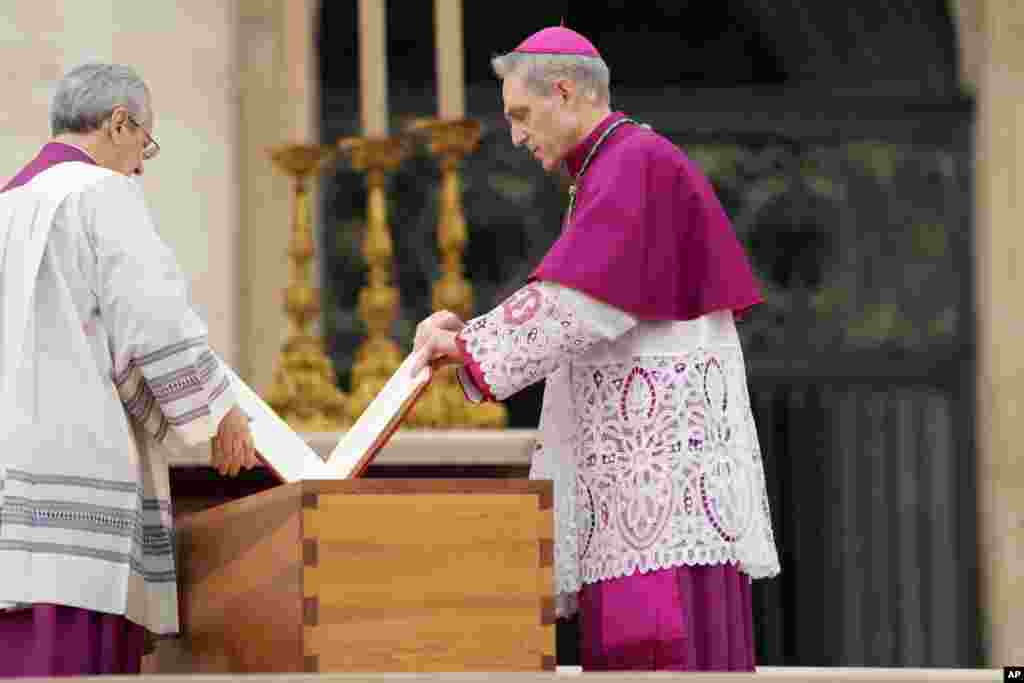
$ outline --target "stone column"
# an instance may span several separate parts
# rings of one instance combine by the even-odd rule
[[[389,126],[387,52],[386,23],[387,16],[385,0],[359,0],[358,12],[359,32],[359,90],[362,131],[363,136],[374,138],[387,137]]]
[[[287,249],[291,216],[291,187],[288,179],[273,168],[266,149],[285,142],[318,142],[318,88],[314,46],[314,23],[319,3],[314,0],[248,0],[239,3],[240,93],[241,221],[242,225],[240,269],[241,307],[240,318],[243,358],[239,373],[258,391],[264,391],[271,382],[274,363],[287,331],[282,298],[288,275]]]
[[[292,139],[281,142],[317,143],[319,128],[319,81],[314,42],[319,3],[315,0],[288,0],[283,8],[284,67],[287,93],[286,114],[290,120],[289,131]]]
[[[1024,663],[1024,562],[1024,343],[1024,203],[1024,40],[1024,5],[1014,0],[987,0],[971,5],[981,5],[983,39],[974,43],[977,47],[976,241],[975,246],[977,296],[978,350],[977,488],[979,511],[979,567],[981,571],[981,604],[988,630],[989,664],[996,666]]]

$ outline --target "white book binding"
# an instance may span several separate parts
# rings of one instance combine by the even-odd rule
[[[414,376],[411,370],[419,354],[409,355],[354,424],[341,438],[326,461],[320,458],[312,448],[247,385],[228,367],[227,371],[242,409],[251,419],[250,426],[257,452],[269,468],[284,482],[318,479],[345,479],[358,477],[399,426],[410,408],[429,384],[432,376],[431,367],[426,367]]]

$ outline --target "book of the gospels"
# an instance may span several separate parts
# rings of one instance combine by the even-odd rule
[[[279,479],[287,483],[304,480],[327,479],[344,479],[358,477],[387,442],[431,380],[432,370],[428,367],[413,375],[417,352],[407,357],[351,428],[342,436],[328,458],[323,459],[249,387],[228,368],[242,411],[250,417],[250,427],[258,454]]]

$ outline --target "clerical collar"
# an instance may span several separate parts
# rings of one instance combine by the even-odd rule
[[[51,156],[68,161],[79,161],[98,166],[98,162],[86,151],[80,147],[66,142],[58,141],[50,141],[44,146],[42,155],[49,157]]]
[[[625,113],[613,112],[604,118],[590,133],[586,138],[569,152],[565,158],[566,167],[572,178],[576,178],[588,154],[607,129],[616,122],[626,117]]]

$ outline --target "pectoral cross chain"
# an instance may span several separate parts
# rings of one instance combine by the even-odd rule
[[[571,221],[576,198],[577,188],[592,159],[598,150],[610,134],[620,125],[627,123],[643,126],[649,128],[646,124],[641,124],[629,118],[623,118],[614,123],[606,129],[588,153],[582,164],[580,169],[575,178],[575,182],[569,187],[569,202],[565,222],[566,226]]]

